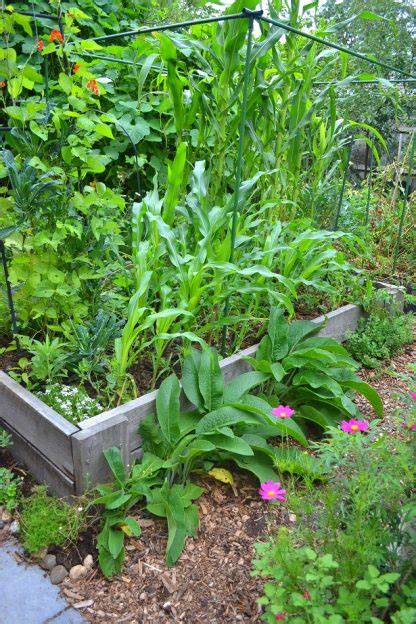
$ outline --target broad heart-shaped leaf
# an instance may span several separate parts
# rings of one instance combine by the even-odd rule
[[[179,398],[181,389],[179,381],[176,375],[172,374],[166,379],[162,383],[157,393],[156,402],[157,417],[163,434],[168,443],[173,446],[180,436],[179,418],[180,402]]]
[[[240,400],[244,394],[246,394],[251,389],[256,387],[268,379],[269,375],[259,371],[253,371],[251,372],[244,373],[231,381],[226,387],[224,393],[224,403],[234,403]]]
[[[116,480],[120,486],[123,486],[126,480],[125,469],[121,454],[120,449],[116,447],[112,447],[104,450],[103,452],[109,466]]]
[[[201,359],[201,351],[192,348],[189,354],[184,361],[182,369],[182,386],[185,394],[188,399],[198,410],[200,412],[204,411],[204,400],[199,387],[198,375]]]
[[[235,453],[239,455],[244,455],[249,456],[254,454],[250,446],[243,438],[235,437],[231,438],[227,436],[223,435],[219,433],[214,433],[209,436],[209,439],[217,448]]]
[[[289,350],[289,343],[288,339],[289,333],[289,325],[284,317],[283,312],[280,308],[275,307],[271,309],[268,329],[268,333],[271,343],[271,356],[272,362],[276,362],[284,358],[287,354]]]
[[[219,364],[217,353],[211,349],[204,349],[201,354],[200,365],[198,372],[198,381],[199,389],[204,401],[205,410],[209,412],[218,408],[223,404],[224,384],[223,376]]]
[[[259,424],[259,418],[247,412],[232,406],[223,406],[204,416],[199,422],[196,428],[196,434],[212,433],[221,428],[241,422],[249,424]]]
[[[260,483],[263,483],[269,480],[278,481],[278,475],[272,467],[272,464],[270,458],[260,452],[255,452],[253,456],[246,457],[237,455],[230,455],[230,459],[236,463],[241,468],[250,471],[257,477]]]
[[[347,387],[356,391],[362,395],[369,401],[378,417],[381,418],[383,417],[383,404],[381,399],[379,395],[376,390],[366,383],[361,381],[349,380],[351,381],[341,382],[343,387]]]

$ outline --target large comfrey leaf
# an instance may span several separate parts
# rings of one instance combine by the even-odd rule
[[[118,447],[112,447],[104,450],[103,452],[110,469],[114,476],[118,484],[123,487],[126,481],[126,474],[125,469],[120,450]]]
[[[179,381],[176,375],[172,374],[166,379],[162,383],[158,391],[156,399],[156,408],[158,421],[162,432],[169,445],[173,446],[177,441],[180,436],[179,418],[180,402],[180,395],[181,389]]]
[[[252,473],[257,477],[260,483],[263,483],[269,480],[278,481],[278,476],[275,470],[272,468],[270,458],[262,452],[256,451],[253,456],[230,455],[230,459],[236,463],[239,467]]]
[[[279,361],[286,356],[289,350],[288,331],[289,326],[283,315],[283,311],[279,308],[271,308],[268,330],[268,334],[270,341],[271,350],[270,355],[273,362]]]
[[[243,438],[237,437],[231,437],[224,435],[220,433],[214,433],[209,435],[209,441],[214,444],[216,448],[223,450],[232,452],[239,455],[244,455],[246,456],[253,455],[253,452],[250,446]]]
[[[340,396],[344,394],[344,392],[340,384],[332,378],[324,373],[304,367],[293,377],[293,386],[310,386],[315,389],[320,388],[324,388],[330,391],[335,396]]]
[[[202,417],[195,430],[197,435],[208,433],[212,433],[225,426],[233,425],[240,422],[248,424],[258,424],[261,422],[257,416],[245,410],[229,405],[227,406],[223,406],[209,413]]]
[[[188,399],[198,410],[200,412],[204,411],[204,399],[199,387],[199,373],[201,358],[201,351],[192,348],[184,361],[182,369],[182,386],[185,394]]]
[[[244,397],[238,405],[241,410],[246,411],[250,414],[256,414],[263,421],[256,424],[245,422],[241,422],[236,425],[236,432],[244,434],[253,432],[266,438],[270,438],[280,436],[290,436],[302,445],[307,446],[308,443],[302,430],[296,422],[292,419],[286,419],[284,420],[278,419],[272,415],[272,407],[268,402],[260,397],[248,395]]]
[[[302,346],[304,346],[304,342],[306,337],[319,331],[322,326],[317,323],[310,321],[301,320],[290,323],[288,330],[288,338],[289,348],[291,352],[298,344],[298,343],[303,342]]]
[[[219,365],[217,353],[213,350],[204,349],[201,354],[199,370],[198,371],[198,380],[199,390],[202,396],[204,403],[204,407],[207,412],[213,411],[223,405],[224,383],[223,375]]]
[[[234,403],[241,399],[245,394],[254,388],[258,387],[262,383],[267,380],[268,376],[267,374],[259,371],[250,372],[244,373],[238,376],[226,385],[224,393],[224,403]]]

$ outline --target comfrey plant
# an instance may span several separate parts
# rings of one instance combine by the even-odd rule
[[[269,399],[273,403],[287,403],[296,410],[295,421],[310,421],[324,428],[335,425],[344,416],[355,418],[359,417],[359,410],[352,400],[352,393],[357,392],[363,395],[370,403],[378,416],[382,417],[383,409],[381,399],[375,390],[356,375],[358,365],[350,356],[344,347],[332,338],[314,336],[323,326],[310,321],[301,320],[290,323],[285,319],[282,310],[274,307],[271,311],[267,335],[261,340],[255,358],[246,358],[255,370],[263,373]],[[284,405],[280,405],[275,416],[292,414]]]
[[[81,387],[68,386],[56,383],[48,386],[43,392],[36,393],[38,397],[69,421],[75,424],[92,417],[103,411],[102,405],[95,399],[89,397],[85,390]]]

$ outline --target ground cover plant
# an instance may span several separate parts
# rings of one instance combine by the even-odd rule
[[[397,305],[385,291],[381,290],[372,293],[370,300],[365,301],[369,311],[368,317],[360,319],[356,332],[347,332],[347,347],[354,358],[369,368],[379,368],[383,362],[387,362],[407,344],[411,343],[413,339],[413,314],[404,314]]]

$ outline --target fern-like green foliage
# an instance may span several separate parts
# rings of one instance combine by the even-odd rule
[[[360,319],[358,326],[356,331],[348,334],[348,341],[347,346],[351,354],[367,368],[378,368],[382,365],[383,361],[387,361],[401,350],[405,344],[411,343],[413,338],[413,314],[404,315],[391,313],[389,314],[385,311],[376,310],[366,319]]]

